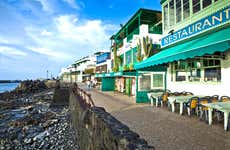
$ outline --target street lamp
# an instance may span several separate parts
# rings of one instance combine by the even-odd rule
[[[49,71],[47,69],[46,73],[47,71],[47,78],[48,80],[48,75]]]
[[[72,70],[70,70],[70,83],[72,83]]]

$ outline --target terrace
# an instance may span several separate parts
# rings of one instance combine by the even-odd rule
[[[118,48],[123,46],[124,41],[122,40],[126,39],[126,42],[131,42],[134,36],[135,35],[139,35],[142,29],[141,30],[141,25],[147,25],[148,27],[148,33],[157,34],[162,34],[161,19],[161,13],[160,11],[144,9],[139,9],[124,26],[122,25],[121,24],[121,29],[114,35],[114,39],[116,44]]]

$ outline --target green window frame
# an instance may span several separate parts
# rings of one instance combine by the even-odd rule
[[[132,50],[128,50],[130,51],[127,51],[125,57],[126,61],[126,65],[128,65],[132,63]]]
[[[137,47],[136,47],[132,49],[133,57],[133,61],[131,62],[136,63],[138,62],[137,59]]]
[[[177,0],[175,1],[176,3],[176,23],[180,22],[182,19],[182,7],[181,0]]]
[[[201,9],[201,3],[200,2],[202,1],[198,0],[192,0],[192,4],[193,12],[194,14],[200,11]]]
[[[167,4],[163,7],[164,15],[164,29],[167,30],[168,28],[169,23],[168,25],[169,16],[168,9],[168,4]]]
[[[175,12],[174,14],[175,10],[174,5],[174,0],[171,0],[169,3],[169,25],[170,27],[174,25],[175,23]]]
[[[195,58],[182,61],[177,61],[173,63],[171,68],[174,70],[171,73],[171,75],[175,75],[175,82],[188,81],[192,82],[195,81],[203,81],[220,82],[221,80],[221,58],[214,58],[210,56],[205,56],[207,57]]]
[[[151,90],[151,74],[149,73],[145,73],[141,74],[138,78],[138,83],[139,81],[138,86],[139,84],[138,88],[138,91],[146,91]]]
[[[123,66],[124,64],[124,54],[120,55],[120,58],[121,62],[120,66]]]
[[[212,4],[212,0],[202,0],[202,7],[205,8],[211,5]]]
[[[185,19],[189,17],[190,15],[190,0],[183,0],[183,19]]]
[[[152,89],[163,89],[164,87],[164,73],[153,73],[152,78]]]

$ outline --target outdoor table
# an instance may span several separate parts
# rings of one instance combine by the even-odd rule
[[[170,105],[171,103],[172,108],[172,112],[175,112],[175,103],[179,103],[180,105],[180,115],[182,115],[183,111],[183,103],[188,102],[190,98],[194,97],[194,95],[190,95],[184,96],[185,95],[181,96],[169,96],[168,98]]]
[[[153,106],[153,98],[157,99],[156,100],[156,108],[158,106],[159,98],[163,93],[164,92],[154,92],[156,93],[151,93],[151,98],[152,96],[151,101],[151,106]],[[162,105],[161,104],[161,106],[162,106]]]
[[[230,110],[230,102],[214,102],[216,103],[211,103],[203,104],[201,105],[208,107],[208,112],[209,116],[208,114],[209,120],[209,125],[213,124],[212,123],[212,113],[213,109],[219,110],[220,111],[224,113],[224,130],[227,130],[228,123],[228,119]]]

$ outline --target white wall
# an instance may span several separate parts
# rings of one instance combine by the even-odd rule
[[[100,63],[95,65],[98,66],[107,65],[107,72],[111,72],[112,71],[111,64],[112,60],[111,59],[107,59],[106,62]]]
[[[152,39],[153,44],[159,44],[159,45],[161,44],[160,40],[162,37],[162,35],[160,34],[153,34],[149,33],[148,29],[148,25],[144,24],[143,23],[140,27],[140,30],[139,35],[133,35],[133,39],[131,41],[127,42],[127,38],[123,39],[123,45],[117,52],[117,54],[118,56],[128,51],[132,48],[136,47],[139,42],[139,40],[140,38],[142,43],[142,38],[147,36]],[[142,49],[142,55],[144,52],[143,47]],[[125,54],[124,57],[125,59]]]
[[[215,82],[210,83],[204,82],[172,82],[171,79],[171,71],[170,67],[168,67],[167,72],[167,89],[171,90],[173,92],[178,92],[187,91],[191,92],[196,95],[205,95],[209,96],[216,95],[222,96],[225,95],[230,96],[230,53],[228,50],[227,55],[227,59],[221,61],[221,82]]]

